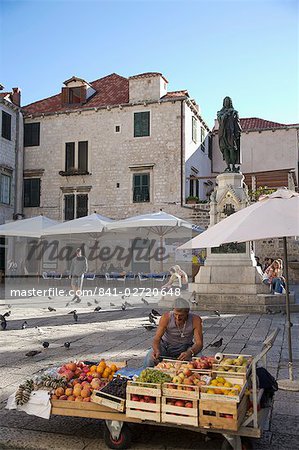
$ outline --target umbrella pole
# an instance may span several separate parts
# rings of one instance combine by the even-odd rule
[[[163,258],[161,258],[160,263],[160,271],[162,274],[163,270]],[[160,235],[160,247],[162,250],[163,246],[163,235]]]
[[[299,391],[299,381],[294,380],[293,373],[293,362],[292,351],[291,330],[292,324],[290,318],[290,312],[289,289],[289,278],[288,276],[287,241],[286,237],[283,237],[284,257],[285,272],[286,296],[286,304],[287,326],[288,339],[289,361],[288,365],[289,367],[289,379],[278,380],[279,389],[287,390],[292,391]]]
[[[290,316],[290,311],[289,290],[289,284],[288,269],[287,248],[287,241],[286,237],[283,237],[284,259],[285,274],[286,294],[286,308],[287,324],[288,340],[289,362],[289,378],[292,382],[293,380],[293,364],[292,351],[291,332],[291,328],[292,326]]]

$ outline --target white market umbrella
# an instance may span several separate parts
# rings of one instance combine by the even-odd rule
[[[44,233],[47,229],[59,223],[55,220],[50,219],[42,215],[34,217],[10,222],[0,226],[0,235],[10,236],[27,237],[31,237],[40,238]]]
[[[58,235],[71,234],[94,233],[101,233],[108,223],[113,222],[112,219],[102,216],[96,213],[94,213],[89,215],[61,223],[57,223],[52,227],[45,230],[44,235]]]
[[[123,229],[134,228],[139,229],[144,228],[157,235],[160,237],[160,242],[161,248],[163,245],[163,237],[168,234],[180,227],[184,227],[191,230],[198,232],[198,233],[204,231],[200,227],[196,226],[189,222],[185,220],[172,215],[162,211],[159,212],[140,215],[117,221],[113,221],[107,225],[107,230],[112,231]],[[163,271],[163,262],[161,259],[161,271]]]
[[[288,278],[287,237],[299,236],[299,194],[295,192],[285,189],[280,189],[269,195],[260,197],[259,201],[235,213],[224,219],[201,234],[179,247],[181,249],[216,247],[222,244],[232,242],[240,242],[251,241],[270,238],[283,238],[284,248],[284,259],[286,286],[286,306],[288,334],[289,358],[289,383],[282,381],[279,387],[299,390],[299,386],[296,386],[293,380],[293,367],[291,337],[291,328]]]

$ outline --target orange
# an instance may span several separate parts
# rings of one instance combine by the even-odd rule
[[[98,365],[97,368],[97,373],[102,374],[104,372],[105,368],[102,366]]]
[[[97,370],[97,366],[96,365],[92,365],[90,368],[90,372],[93,373],[91,372],[96,372]]]
[[[116,365],[115,364],[111,364],[111,366],[110,367],[113,372],[116,372],[118,369]]]

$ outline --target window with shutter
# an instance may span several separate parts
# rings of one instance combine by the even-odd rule
[[[28,147],[31,146],[39,146],[40,144],[40,123],[38,122],[36,123],[29,123],[24,125],[24,146]]]
[[[31,178],[29,179],[25,179],[24,182],[24,207],[39,207],[40,205],[40,178]]]
[[[75,143],[73,142],[69,142],[65,144],[65,170],[66,172],[74,170],[75,166]]]
[[[144,112],[138,112],[134,113],[134,137],[137,137],[150,136],[150,113],[151,112],[148,111]]]
[[[11,140],[11,115],[7,113],[4,111],[2,111],[2,137],[8,140]]]
[[[192,116],[192,138],[193,142],[197,143],[197,120],[195,116]]]
[[[78,170],[81,172],[87,172],[88,170],[88,141],[82,141],[78,143]]]
[[[65,221],[72,220],[76,217],[74,217],[75,207],[75,196],[74,194],[64,195],[64,219]]]
[[[133,174],[133,202],[149,202],[150,200],[150,174],[148,173],[142,173],[140,174]]]
[[[11,196],[11,178],[9,175],[1,174],[0,175],[0,203],[6,204],[8,205],[10,204]]]
[[[76,197],[77,204],[76,205],[76,218],[77,218],[89,215],[88,214],[88,195],[86,194],[78,194]]]

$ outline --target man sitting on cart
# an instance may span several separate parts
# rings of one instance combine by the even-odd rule
[[[154,338],[152,348],[146,356],[144,363],[144,367],[154,367],[162,358],[177,359],[183,361],[189,360],[200,352],[203,346],[202,321],[200,317],[190,312],[190,304],[183,298],[180,297],[175,299],[173,311],[164,313],[159,321],[159,325]]]

